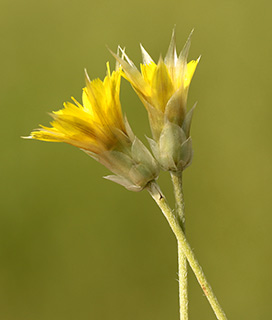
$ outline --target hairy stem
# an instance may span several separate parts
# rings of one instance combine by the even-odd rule
[[[158,185],[154,182],[151,182],[147,188],[147,189],[165,216],[181,247],[183,252],[187,259],[191,268],[193,271],[200,285],[212,308],[218,320],[228,320],[216,297],[204,274],[204,273],[191,248],[179,223],[178,218],[173,213],[160,189]]]
[[[189,302],[188,297],[188,289],[187,266],[187,261],[186,257],[183,252],[182,248],[182,244],[178,240],[178,264],[179,286],[179,296],[180,316],[180,320],[188,320],[188,306]],[[182,173],[178,173],[170,172],[173,185],[176,204],[176,215],[180,225],[185,234],[185,218],[184,203],[182,185]]]

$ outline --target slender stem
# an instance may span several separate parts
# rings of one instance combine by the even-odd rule
[[[189,319],[188,312],[188,306],[189,302],[188,295],[188,290],[187,269],[187,261],[186,257],[183,252],[182,247],[182,246],[178,241],[178,268],[179,288],[179,298],[180,316],[180,320],[187,320]]]
[[[199,283],[211,306],[218,320],[228,320],[216,297],[203,272],[201,267],[196,258],[188,242],[182,229],[176,216],[174,215],[159,187],[155,182],[151,182],[147,189],[157,204],[160,208],[167,220],[178,241],[182,247],[183,252],[185,255]]]
[[[174,193],[176,202],[176,210],[178,215],[178,219],[182,228],[183,232],[185,232],[185,220],[184,201],[183,197],[182,180],[182,173],[180,172],[170,172],[171,177],[174,189]]]
[[[188,289],[187,266],[187,260],[183,252],[181,243],[178,240],[178,264],[179,286],[179,292],[180,314],[180,320],[188,320],[188,304],[189,303],[188,296]],[[185,218],[184,203],[182,187],[182,173],[177,173],[171,172],[171,177],[174,189],[174,193],[176,202],[176,212],[179,223],[184,233],[185,233]]]

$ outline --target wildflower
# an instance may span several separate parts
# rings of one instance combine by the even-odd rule
[[[190,135],[190,125],[192,117],[193,108],[187,113],[186,108],[189,86],[198,63],[199,59],[190,61],[188,64],[187,60],[190,44],[191,34],[179,56],[177,56],[174,29],[168,51],[164,60],[160,57],[157,65],[153,60],[141,44],[141,49],[144,63],[140,65],[141,73],[123,51],[123,58],[113,54],[123,68],[124,76],[131,84],[133,88],[148,111],[149,120],[153,138],[154,140],[149,139],[154,154],[164,169],[173,171],[182,170],[191,163],[192,151]]]
[[[151,181],[157,178],[159,170],[156,162],[151,154],[142,143],[133,133],[126,119],[123,118],[119,97],[121,74],[121,68],[117,65],[116,70],[111,73],[109,63],[107,63],[107,74],[103,81],[99,79],[92,80],[91,82],[86,72],[86,86],[83,90],[82,99],[83,103],[82,105],[72,97],[74,103],[66,102],[63,109],[52,113],[53,120],[50,127],[41,126],[41,128],[34,130],[28,138],[46,141],[63,142],[70,144],[79,148],[111,170],[116,175],[104,177],[125,186],[128,190],[138,191],[142,190]]]

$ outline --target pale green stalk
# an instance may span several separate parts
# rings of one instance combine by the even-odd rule
[[[188,320],[188,306],[189,302],[188,297],[188,289],[187,266],[187,261],[186,257],[183,252],[181,243],[178,240],[178,265],[179,287],[179,293],[180,315],[180,320]],[[182,187],[182,173],[177,173],[171,172],[171,177],[173,184],[176,203],[176,213],[180,226],[185,234],[185,218],[184,203]]]
[[[227,318],[211,288],[203,272],[201,267],[196,258],[190,246],[180,225],[178,219],[171,209],[167,203],[165,198],[156,182],[151,182],[147,188],[147,189],[157,204],[160,208],[166,218],[180,245],[184,254],[186,257],[199,283],[211,306],[218,320],[227,320]]]

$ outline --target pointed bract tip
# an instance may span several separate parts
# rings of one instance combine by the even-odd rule
[[[191,43],[191,38],[193,34],[194,30],[193,28],[189,35],[189,37],[188,37],[186,42],[181,52],[180,53],[179,58],[184,58],[182,59],[186,60],[188,56]]]
[[[89,76],[87,72],[87,70],[88,69],[84,68],[85,79],[86,83],[87,84],[91,82]]]
[[[117,51],[117,56],[120,56],[120,51],[122,54],[123,55],[125,51],[125,47],[123,48],[119,45],[118,44]]]
[[[116,54],[119,58],[120,56],[120,51],[122,55],[121,56],[122,60],[123,58],[123,57],[125,54],[125,48],[123,48],[119,45],[118,44],[117,50],[117,54]]]
[[[124,59],[125,51],[126,48],[124,47],[121,52],[122,52],[121,58]]]
[[[171,38],[174,39],[175,39],[176,33],[176,24],[175,24],[172,31],[172,35]]]
[[[107,44],[106,47],[111,54],[112,52],[112,51]]]
[[[118,45],[116,54],[115,54],[109,49],[111,53],[114,57],[116,59],[115,70],[115,71],[119,70],[121,66],[120,61],[119,59],[124,60],[125,51],[125,47],[123,48],[122,49],[120,45]]]
[[[20,138],[25,139],[32,139],[34,138],[30,135],[31,136],[20,136]]]
[[[198,101],[196,101],[193,106],[192,109],[195,109],[198,103]]]
[[[119,44],[117,48],[117,53],[114,53],[112,50],[108,48],[108,49],[115,59],[119,61],[122,60],[124,60],[124,57],[126,57],[125,50],[125,46],[123,49]],[[121,58],[120,55],[120,51],[121,53]]]
[[[115,53],[112,51],[108,45],[106,45],[106,47],[111,54],[115,57],[116,54],[117,54],[118,57],[119,55],[119,49],[120,49],[122,48],[118,45],[117,49],[117,53]]]
[[[188,42],[190,42],[195,29],[193,28],[190,33],[187,39],[184,47],[185,47]]]
[[[184,47],[186,47],[186,45],[190,44],[192,36],[194,32],[194,28],[193,28],[190,33]]]
[[[140,47],[142,55],[143,63],[145,64],[149,64],[153,62],[154,62],[150,55],[148,53],[145,49],[141,43],[140,42]]]
[[[117,54],[115,53],[108,47],[107,48],[111,54],[115,59],[120,59],[119,54],[119,50],[122,50],[120,46],[118,46],[117,50]]]
[[[162,56],[161,53],[159,57],[158,64],[157,65],[164,63],[164,61]]]
[[[174,26],[172,33],[171,39],[170,42],[165,58],[165,63],[172,67],[176,65],[177,56],[176,47],[176,26]]]

